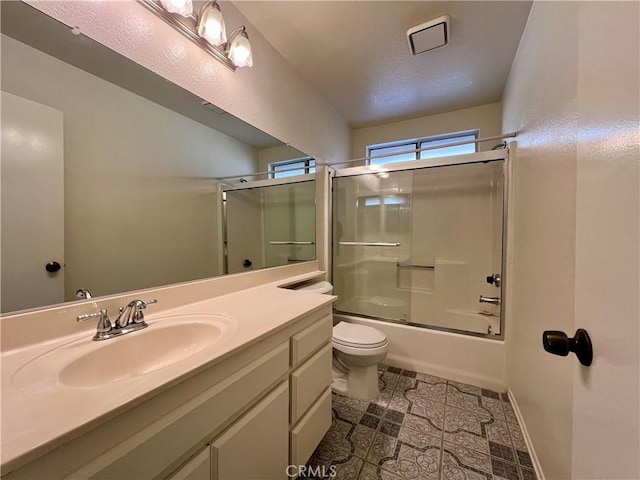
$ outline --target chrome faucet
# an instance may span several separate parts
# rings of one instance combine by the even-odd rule
[[[487,303],[495,305],[500,305],[501,301],[500,297],[487,297],[480,295],[479,302],[482,303]]]
[[[113,325],[111,323],[108,317],[106,308],[95,313],[79,315],[77,321],[83,321],[100,316],[96,333],[93,338],[94,341],[105,340],[119,336],[146,328],[148,325],[144,320],[144,315],[143,311],[147,305],[157,303],[156,299],[146,302],[139,300],[133,300],[125,307],[119,308],[119,314]]]
[[[119,310],[119,314],[115,322],[115,327],[122,329],[134,326],[140,326],[136,329],[146,328],[147,324],[144,320],[144,313],[143,311],[147,305],[157,303],[156,299],[145,302],[137,299],[132,301],[125,307],[121,307]]]
[[[79,298],[92,299],[92,295],[88,289],[81,288],[76,291],[75,295]]]

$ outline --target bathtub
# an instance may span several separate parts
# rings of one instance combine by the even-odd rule
[[[389,351],[385,363],[394,366],[417,371],[497,391],[506,391],[506,349],[504,341],[429,329],[336,313],[334,317],[334,322],[344,321],[373,327],[385,333],[389,341]]]

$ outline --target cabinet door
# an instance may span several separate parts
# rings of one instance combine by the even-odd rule
[[[189,461],[176,472],[166,480],[211,480],[211,466],[210,449],[206,448],[196,456]]]
[[[288,416],[289,400],[288,383],[284,382],[242,417],[211,444],[212,468],[212,480],[280,480],[286,477],[286,470],[288,463]]]

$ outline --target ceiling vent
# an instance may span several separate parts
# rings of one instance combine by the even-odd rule
[[[450,16],[445,15],[413,27],[407,30],[407,38],[411,52],[414,56],[422,53],[442,47],[448,44],[450,37]]]

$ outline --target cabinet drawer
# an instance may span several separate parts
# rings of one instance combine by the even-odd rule
[[[221,428],[248,406],[262,393],[284,376],[288,370],[289,356],[289,342],[284,342],[270,353],[259,358],[237,371],[207,391],[197,396],[168,415],[153,423],[119,447],[125,452],[106,466],[98,459],[74,475],[96,479],[133,478],[142,479],[155,477],[195,446],[213,432]]]
[[[290,437],[291,452],[290,465],[304,465],[309,459],[311,455],[331,425],[331,389],[328,388],[305,415],[291,432]]]
[[[206,448],[195,457],[189,461],[176,472],[166,480],[211,480],[211,462],[210,449]]]
[[[288,427],[287,423],[288,403],[288,384],[284,382],[242,417],[211,444],[212,470],[212,480],[280,480],[285,478],[288,458]]]
[[[322,345],[329,341],[332,335],[333,321],[331,314],[324,317],[298,333],[292,336],[291,341],[292,366],[297,366]]]
[[[300,367],[291,374],[291,425],[296,423],[325,389],[330,386],[331,382],[332,349],[330,344],[327,344]]]

